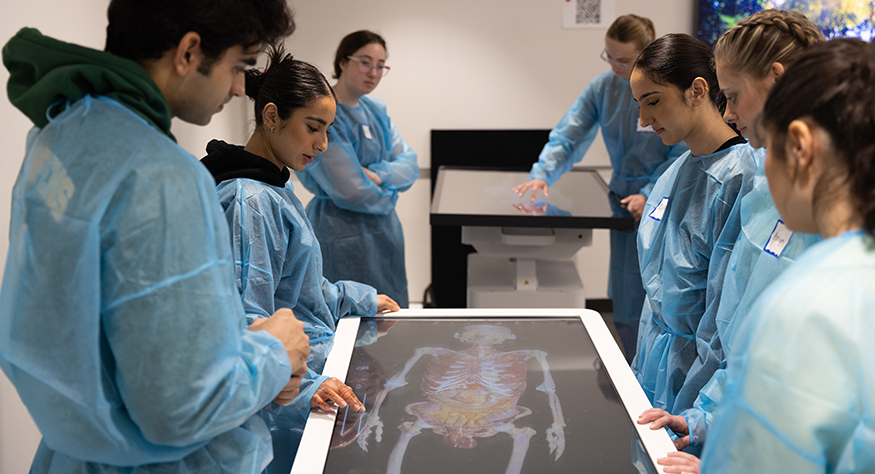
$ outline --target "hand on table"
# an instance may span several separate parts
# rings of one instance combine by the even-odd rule
[[[366,409],[356,396],[351,388],[336,378],[332,377],[323,382],[311,399],[311,407],[318,408],[328,411],[332,406],[327,402],[331,401],[340,408],[344,408],[349,405],[354,411],[362,412]]]
[[[674,441],[675,449],[683,449],[690,445],[689,430],[686,419],[682,416],[676,415],[672,415],[664,410],[656,408],[651,408],[643,412],[639,417],[638,424],[644,424],[651,423],[650,430],[656,430],[667,426],[671,430],[678,434],[688,435],[679,438]]]
[[[640,221],[642,216],[647,199],[645,195],[641,194],[632,194],[619,201],[628,211],[633,216],[636,221]]]
[[[699,474],[700,459],[695,456],[684,452],[679,451],[668,453],[665,457],[657,459],[657,463],[664,466],[664,472],[671,474],[679,473],[684,474]]]
[[[538,179],[534,179],[514,187],[512,191],[522,197],[530,190],[532,191],[531,200],[532,204],[536,201],[537,191],[540,190],[543,194],[545,198],[548,196],[548,185],[544,180]]]
[[[387,296],[382,294],[378,294],[377,297],[378,308],[377,309],[377,314],[384,314],[390,312],[395,312],[400,310],[400,307],[394,300]]]

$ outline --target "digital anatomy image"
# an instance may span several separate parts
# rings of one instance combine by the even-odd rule
[[[531,409],[518,405],[518,400],[527,388],[526,378],[529,359],[536,359],[543,369],[544,382],[535,389],[546,394],[544,402],[549,404],[554,421],[545,434],[551,452],[557,460],[565,450],[564,420],[547,360],[547,353],[539,350],[520,350],[505,352],[495,347],[514,336],[509,328],[493,325],[471,325],[463,328],[456,338],[471,347],[460,351],[439,347],[425,347],[417,349],[401,371],[390,378],[376,399],[358,439],[358,445],[367,452],[371,429],[375,432],[375,442],[381,443],[384,427],[379,415],[380,408],[388,393],[394,389],[407,385],[406,375],[423,356],[429,358],[420,386],[426,401],[409,404],[405,408],[406,413],[415,417],[414,421],[405,421],[399,425],[400,436],[390,455],[386,473],[400,474],[404,455],[410,440],[428,430],[443,437],[443,442],[448,446],[461,449],[477,449],[477,439],[506,434],[512,450],[505,474],[519,474],[531,440],[536,433],[532,427],[516,427],[515,421],[532,413]]]
[[[630,445],[635,430],[611,383],[586,330],[579,318],[435,318],[362,319],[346,378],[367,411],[338,410],[324,474],[544,474],[573,472],[581,474],[639,474],[631,458]]]

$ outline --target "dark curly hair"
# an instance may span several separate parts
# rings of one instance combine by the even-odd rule
[[[229,48],[239,45],[249,47],[260,44],[272,44],[293,32],[295,28],[294,17],[284,0],[112,0],[108,8],[108,23],[105,50],[115,55],[138,62],[162,58],[163,54],[178,44],[184,35],[193,31],[201,36],[201,47],[206,59],[199,69],[201,73],[208,74],[212,66]]]
[[[830,170],[833,175],[821,180],[815,187],[815,205],[833,194],[832,186],[850,184],[856,207],[863,218],[866,232],[875,237],[875,97],[872,93],[872,86],[875,82],[875,45],[856,39],[836,39],[811,46],[790,66],[773,87],[765,103],[762,120],[766,131],[772,139],[770,153],[778,159],[785,159],[784,148],[788,127],[792,121],[804,118],[815,123],[830,135],[837,157],[843,166]]]

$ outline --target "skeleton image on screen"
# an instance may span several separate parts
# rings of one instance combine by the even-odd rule
[[[493,325],[466,326],[456,338],[472,347],[459,351],[436,347],[418,348],[399,373],[389,379],[377,398],[358,439],[359,446],[366,451],[370,432],[374,428],[376,443],[382,440],[383,424],[379,417],[379,410],[389,391],[407,384],[405,377],[421,357],[430,356],[420,387],[427,401],[409,404],[405,408],[406,413],[414,416],[416,420],[403,422],[399,427],[400,437],[390,456],[387,469],[387,474],[399,474],[405,451],[410,440],[426,429],[444,437],[442,441],[453,448],[472,449],[477,447],[476,438],[487,438],[505,432],[512,438],[513,446],[506,474],[519,474],[531,439],[537,432],[532,427],[515,427],[515,421],[532,413],[529,408],[518,406],[517,402],[526,389],[526,381],[528,360],[534,358],[539,362],[544,373],[544,382],[536,389],[546,393],[553,417],[553,423],[545,432],[551,454],[555,453],[554,460],[558,460],[565,448],[564,429],[565,425],[560,405],[544,351],[534,350],[498,351],[494,346],[514,337],[509,328]]]

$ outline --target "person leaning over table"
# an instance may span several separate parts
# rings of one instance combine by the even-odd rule
[[[639,108],[632,95],[629,82],[633,63],[644,48],[656,38],[652,20],[631,14],[618,17],[608,29],[601,58],[611,66],[611,71],[600,74],[589,84],[553,130],[536,163],[532,167],[528,182],[515,187],[512,191],[522,196],[530,190],[533,204],[539,190],[547,197],[549,187],[583,158],[600,130],[609,154],[613,170],[610,184],[610,203],[615,217],[634,217],[638,222],[646,200],[657,179],[687,148],[683,142],[666,146],[650,127],[640,126]],[[611,230],[608,296],[612,301],[614,321],[627,362],[631,363],[636,351],[639,321],[645,297],[639,268],[636,231]]]

